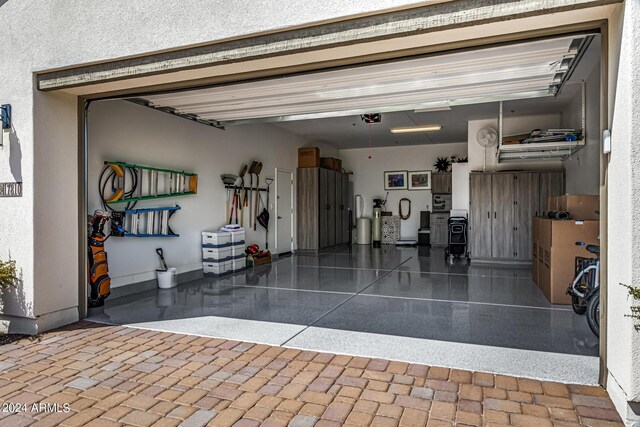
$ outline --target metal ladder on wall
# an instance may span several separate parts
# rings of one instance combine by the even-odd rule
[[[115,182],[112,195],[104,201],[109,204],[124,203],[195,194],[197,194],[198,174],[182,171],[144,166],[120,162],[111,162],[107,161],[103,164],[112,169],[115,174]],[[128,175],[132,182],[128,183]]]
[[[176,206],[170,207],[134,209],[122,211],[116,211],[112,212],[112,226],[111,235],[115,237],[178,237],[179,234],[174,233],[169,224],[170,218],[182,207]]]

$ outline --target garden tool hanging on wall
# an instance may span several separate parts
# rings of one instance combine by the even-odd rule
[[[109,296],[111,280],[109,276],[107,254],[104,249],[104,243],[107,238],[104,232],[105,225],[110,220],[110,214],[99,210],[96,210],[89,220],[88,229],[88,283],[89,287],[88,306],[92,308],[104,306],[104,300]]]
[[[258,210],[260,207],[260,172],[262,172],[262,162],[258,162],[255,169],[256,179],[256,193],[253,214],[253,229],[256,230],[258,229],[258,223],[257,219],[258,215]]]
[[[239,175],[240,181],[240,196],[239,200],[240,206],[240,225],[244,228],[244,214],[245,200],[246,190],[245,186],[244,177],[246,173],[248,168],[248,164],[243,164],[240,171]]]
[[[254,188],[253,185],[253,177],[256,172],[258,166],[258,162],[252,161],[248,171],[250,175],[250,188],[248,196],[249,220],[249,228],[252,227],[255,220],[254,218],[253,211],[254,211],[252,193]]]
[[[266,191],[267,192],[266,199],[266,204],[261,212],[257,217],[257,221],[265,228],[265,249],[268,250],[269,248],[269,221],[270,217],[269,210],[269,201],[270,185],[275,181],[271,178],[266,178],[265,180],[267,188]],[[260,197],[261,203],[262,201],[262,197]]]

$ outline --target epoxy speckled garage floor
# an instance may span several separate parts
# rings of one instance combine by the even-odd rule
[[[588,328],[585,318],[574,314],[570,307],[550,304],[532,281],[529,269],[468,266],[464,263],[445,264],[442,249],[384,247],[380,249],[355,246],[351,249],[344,247],[323,252],[318,255],[296,255],[281,259],[273,264],[221,279],[206,278],[183,284],[172,290],[154,290],[107,301],[104,313],[93,317],[94,321],[306,349],[397,360],[572,383],[596,384],[598,369],[598,341]]]

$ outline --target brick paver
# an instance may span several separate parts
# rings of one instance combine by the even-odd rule
[[[0,412],[0,426],[122,426],[288,426],[403,426],[500,425],[536,426],[573,425],[622,425],[606,391],[599,387],[572,385],[383,360],[313,352],[233,341],[82,322],[44,334],[41,340],[24,340],[0,347],[0,402],[13,412]]]

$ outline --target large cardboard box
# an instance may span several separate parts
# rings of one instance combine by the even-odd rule
[[[304,147],[298,149],[298,168],[307,168],[320,167],[320,151],[318,147]]]
[[[334,158],[330,157],[321,157],[320,160],[320,167],[327,169],[333,170],[334,171],[341,172],[342,170],[342,161],[339,159]]]
[[[584,242],[588,244],[599,244],[599,221],[593,220],[554,220],[543,218],[539,219],[538,248],[538,284],[547,299],[554,304],[571,304],[571,297],[565,293],[575,274],[575,256],[587,257],[591,256],[586,250],[584,246],[577,246],[575,242]]]
[[[571,213],[572,219],[585,220],[599,220],[599,215],[595,212],[600,210],[599,196],[595,195],[570,195],[566,195],[558,196],[558,206],[560,211],[566,211]]]

